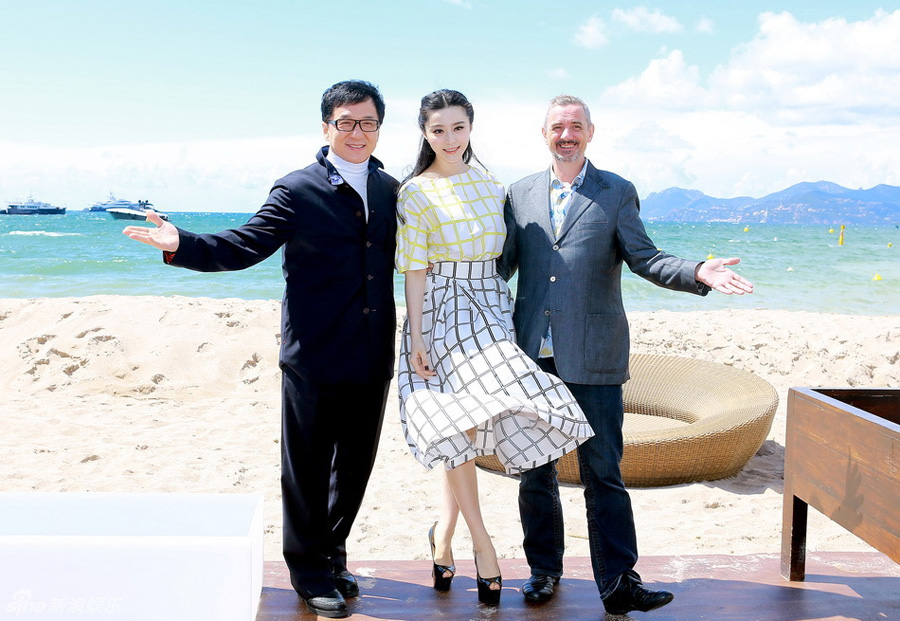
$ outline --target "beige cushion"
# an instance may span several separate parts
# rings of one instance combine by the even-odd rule
[[[631,379],[623,386],[626,417],[623,431],[624,454],[621,466],[624,482],[630,486],[658,486],[724,478],[737,474],[765,441],[770,429],[778,403],[777,393],[769,383],[751,373],[720,364],[673,356],[634,354],[630,357]],[[576,452],[571,452],[557,462],[560,482],[581,484]],[[475,461],[479,466],[492,470],[503,471],[496,459],[491,456],[482,456]]]

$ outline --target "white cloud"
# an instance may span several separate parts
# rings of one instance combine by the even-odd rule
[[[682,31],[682,25],[676,18],[666,15],[657,9],[651,10],[643,6],[627,10],[617,8],[612,11],[611,18],[616,21],[620,22],[630,29],[636,32],[665,33]]]
[[[627,79],[619,84],[608,89],[604,94],[603,99],[608,104],[627,106],[637,105],[645,108],[649,106],[661,106],[665,108],[682,107],[692,109],[707,102],[709,98],[705,90],[700,84],[700,73],[698,67],[686,65],[683,53],[679,50],[672,50],[667,56],[653,60],[640,75]]]
[[[625,146],[629,148],[644,151],[659,151],[669,153],[678,150],[693,150],[694,148],[689,141],[663,127],[654,121],[646,121],[631,130],[620,139],[619,146]]]
[[[775,122],[788,123],[846,123],[884,116],[895,118],[900,114],[900,81],[896,77],[900,71],[900,11],[889,14],[879,10],[871,19],[853,22],[842,19],[830,19],[815,23],[802,23],[788,13],[765,13],[759,17],[759,32],[751,41],[737,50],[729,63],[716,69],[709,79],[710,89],[718,94],[722,105],[754,110]]]
[[[0,197],[10,201],[33,193],[35,198],[78,211],[104,198],[111,190],[118,198],[150,200],[161,211],[206,211],[251,212],[261,206],[274,181],[291,171],[309,165],[324,142],[321,132],[314,130],[302,135],[246,140],[205,141],[160,144],[114,145],[86,148],[68,148],[19,143],[0,142]],[[480,160],[506,184],[547,165],[549,157],[540,132],[547,103],[516,100],[478,101],[471,142]],[[416,124],[419,100],[387,100],[388,114],[374,155],[384,163],[387,172],[401,179],[414,162],[420,137]]]
[[[4,196],[21,196],[39,187],[41,198],[35,197],[77,211],[105,198],[109,192],[130,200],[148,199],[162,211],[253,211],[262,204],[274,180],[290,171],[307,165],[322,141],[320,134],[315,136],[226,141],[213,141],[161,144],[119,145],[83,148],[50,147],[39,145],[0,143],[0,168],[6,181],[0,188]]]
[[[548,72],[548,77],[559,80],[568,79],[569,75],[565,68],[557,68]]]
[[[694,187],[711,194],[760,196],[800,181],[830,180],[849,187],[870,187],[879,183],[900,184],[900,103],[900,11],[889,14],[879,11],[869,19],[852,22],[836,18],[813,23],[801,22],[788,13],[760,15],[758,32],[750,41],[734,49],[730,58],[705,77],[676,49],[650,62],[644,71],[606,90],[595,110],[595,123],[602,127],[592,148],[609,161],[603,164],[634,179],[641,194],[693,179]],[[690,145],[686,147],[666,143],[665,136],[676,136]]]
[[[676,18],[666,15],[657,9],[650,10],[643,6],[627,10],[616,8],[610,13],[610,20],[615,22],[633,32],[644,32],[656,34],[678,32],[682,31],[682,25]],[[611,29],[603,19],[593,15],[579,27],[575,35],[576,43],[588,49],[597,49],[606,45],[609,41]],[[616,30],[623,30],[617,25]]]
[[[606,33],[606,25],[604,21],[597,17],[591,17],[583,24],[579,28],[575,35],[575,39],[578,44],[589,49],[597,49],[608,43],[608,37]]]
[[[713,33],[715,25],[713,21],[707,18],[702,18],[696,23],[695,27],[695,31],[700,33],[709,34]]]
[[[695,188],[717,196],[763,195],[801,181],[831,180],[848,187],[870,187],[879,183],[900,184],[900,116],[900,11],[853,22],[835,19],[808,24],[784,13],[760,15],[758,32],[707,76],[679,50],[664,51],[640,72],[588,101],[597,130],[587,153],[595,164],[634,180],[641,197],[674,185]],[[0,142],[0,196],[9,201],[33,193],[35,198],[79,210],[104,197],[111,190],[123,198],[152,200],[162,210],[250,211],[260,205],[275,178],[308,164],[323,140],[315,125],[306,135],[280,138],[156,145],[118,145],[99,148],[66,149]],[[550,161],[540,133],[547,102],[511,97],[477,101],[472,143],[480,159],[506,184],[548,165]],[[389,113],[375,154],[391,174],[401,177],[414,158],[419,136],[416,126],[418,100],[388,100]],[[606,26],[598,18],[592,40],[597,43]],[[559,69],[550,73],[561,79],[566,73]]]
[[[476,111],[476,124],[473,130],[473,145],[479,157],[503,183],[508,184],[549,165],[549,153],[542,137],[541,131],[547,108],[547,101],[494,101],[479,102]]]
[[[719,66],[704,81],[696,66],[689,65],[679,49],[651,61],[643,72],[607,90],[603,99],[616,105],[682,106],[744,110],[758,114],[774,123],[845,123],[877,118],[900,118],[900,80],[895,79],[900,71],[900,10],[890,14],[879,12],[869,20],[852,22],[834,18],[816,23],[802,23],[788,13],[760,15],[759,32],[751,41],[736,48],[728,62]]]

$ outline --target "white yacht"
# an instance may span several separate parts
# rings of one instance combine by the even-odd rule
[[[66,213],[66,207],[57,207],[45,202],[35,201],[30,195],[26,201],[9,203],[7,209],[0,212],[9,215],[53,215]]]
[[[117,219],[121,219],[146,220],[146,211],[152,209],[153,205],[149,201],[141,200],[134,202],[123,199],[116,199],[114,195],[110,193],[108,200],[95,203],[95,204],[84,210],[92,212],[104,212],[108,213]],[[156,212],[163,220],[168,221],[168,216],[160,212]]]
[[[115,219],[147,220],[147,211],[152,210],[148,207],[140,208],[136,209],[120,207],[114,207],[106,210],[107,213],[111,214]],[[159,217],[165,221],[170,220],[167,214],[160,212],[156,212]]]

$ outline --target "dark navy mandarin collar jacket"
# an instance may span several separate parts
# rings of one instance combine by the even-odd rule
[[[365,216],[363,200],[326,159],[329,147],[322,147],[314,164],[293,172],[276,181],[264,205],[244,226],[214,234],[196,234],[181,230],[179,250],[168,260],[171,264],[201,271],[220,271],[242,269],[258,263],[283,247],[283,274],[286,282],[282,312],[281,364],[288,365],[308,380],[323,383],[347,383],[386,380],[392,377],[396,323],[393,283],[393,269],[397,227],[396,214],[397,181],[382,170],[381,162],[370,156],[368,182],[368,223]]]

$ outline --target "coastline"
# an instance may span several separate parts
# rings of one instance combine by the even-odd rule
[[[253,492],[265,494],[265,559],[281,559],[280,458],[280,374],[277,363],[280,317],[279,301],[139,296],[98,296],[79,298],[0,299],[0,343],[6,434],[0,468],[6,491]],[[774,386],[781,400],[767,441],[739,475],[724,480],[659,488],[630,489],[642,555],[778,553],[780,546],[786,394],[791,386],[900,387],[900,316],[869,316],[745,309],[706,311],[638,311],[630,313],[632,352],[685,356],[734,366],[762,377]],[[441,472],[424,470],[412,457],[400,433],[396,389],[391,389],[378,457],[364,505],[348,540],[348,552],[354,560],[427,559],[426,532],[437,511]],[[479,474],[485,519],[500,557],[523,558],[516,506],[517,479],[483,471]],[[872,550],[869,546],[815,511],[810,511],[809,552]],[[582,489],[563,486],[567,556],[588,556]],[[469,558],[471,546],[462,520],[454,544],[458,558]]]

